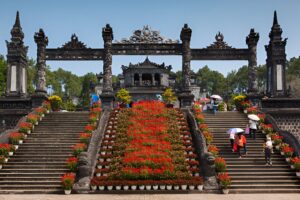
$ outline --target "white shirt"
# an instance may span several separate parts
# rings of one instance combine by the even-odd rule
[[[249,120],[250,125],[250,129],[257,129],[257,126],[255,121],[251,120]]]
[[[267,141],[266,144],[266,148],[272,149],[271,148],[273,147],[272,142],[273,141]]]
[[[231,139],[235,139],[235,134],[234,133],[230,133],[229,139],[230,138]]]

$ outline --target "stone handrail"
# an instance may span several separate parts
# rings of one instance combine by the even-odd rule
[[[213,191],[218,190],[219,187],[217,182],[215,169],[214,160],[215,159],[213,155],[209,152],[207,150],[206,140],[198,127],[198,125],[195,119],[193,114],[190,109],[182,109],[186,116],[187,121],[189,125],[191,133],[196,150],[197,155],[200,159],[201,167],[200,166],[202,177],[203,175],[204,181],[204,189],[207,191]]]
[[[89,193],[90,189],[90,182],[93,176],[96,164],[99,147],[99,145],[101,141],[104,134],[105,129],[107,125],[110,113],[110,111],[108,110],[103,110],[99,121],[97,129],[93,132],[90,141],[87,151],[80,154],[79,156],[78,169],[76,177],[76,182],[74,185],[73,189],[78,193]]]

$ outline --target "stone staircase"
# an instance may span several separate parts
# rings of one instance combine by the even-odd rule
[[[296,177],[295,172],[291,170],[285,159],[279,152],[275,150],[272,159],[273,164],[271,167],[265,166],[265,160],[263,150],[263,144],[265,141],[265,136],[261,133],[256,133],[256,140],[247,137],[247,146],[248,154],[239,159],[238,153],[232,153],[229,140],[229,135],[226,133],[229,128],[241,128],[245,129],[248,120],[246,115],[238,112],[218,112],[216,115],[208,113],[204,114],[207,125],[214,136],[213,144],[217,146],[220,150],[220,156],[226,160],[228,172],[232,179],[232,184],[230,188],[230,193],[300,193],[300,179]]]
[[[88,122],[88,112],[75,112],[61,113],[55,112],[47,115],[27,138],[15,153],[3,167],[0,171],[0,193],[62,193],[60,178],[64,173],[68,172],[66,165],[66,159],[72,155],[72,146],[79,141],[79,133],[83,131],[85,126]]]

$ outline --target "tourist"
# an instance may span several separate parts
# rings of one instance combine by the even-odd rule
[[[246,138],[242,133],[241,137],[242,143],[243,141],[244,154],[247,155],[247,142]]]
[[[249,135],[251,139],[253,134],[253,138],[255,141],[256,137],[257,123],[257,122],[253,120],[249,120],[249,129],[250,127]]]
[[[91,93],[91,103],[90,101],[91,105],[91,107],[94,103],[98,103],[99,101],[99,96],[97,94],[93,93],[92,95]]]
[[[236,149],[239,155],[239,158],[242,158],[241,149],[242,148],[244,147],[244,140],[243,142],[240,132],[235,138]]]
[[[272,152],[273,145],[272,144],[271,138],[267,138],[267,140],[265,144],[264,145],[265,158],[266,162],[266,166],[272,166],[271,156]]]
[[[217,100],[215,98],[211,98],[211,108],[213,109],[213,113],[216,114],[218,106]]]
[[[235,137],[235,133],[232,133],[232,131],[229,135],[230,145],[231,143],[232,152],[234,152],[234,145]]]

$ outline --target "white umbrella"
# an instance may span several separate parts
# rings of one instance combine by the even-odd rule
[[[221,96],[217,95],[213,95],[209,97],[212,98],[213,98],[221,100],[223,98]]]
[[[250,119],[255,121],[259,121],[260,119],[257,115],[253,114],[249,114],[248,117]]]
[[[232,128],[227,131],[228,134],[233,134],[231,133],[235,134],[244,132],[244,130],[240,128]]]

